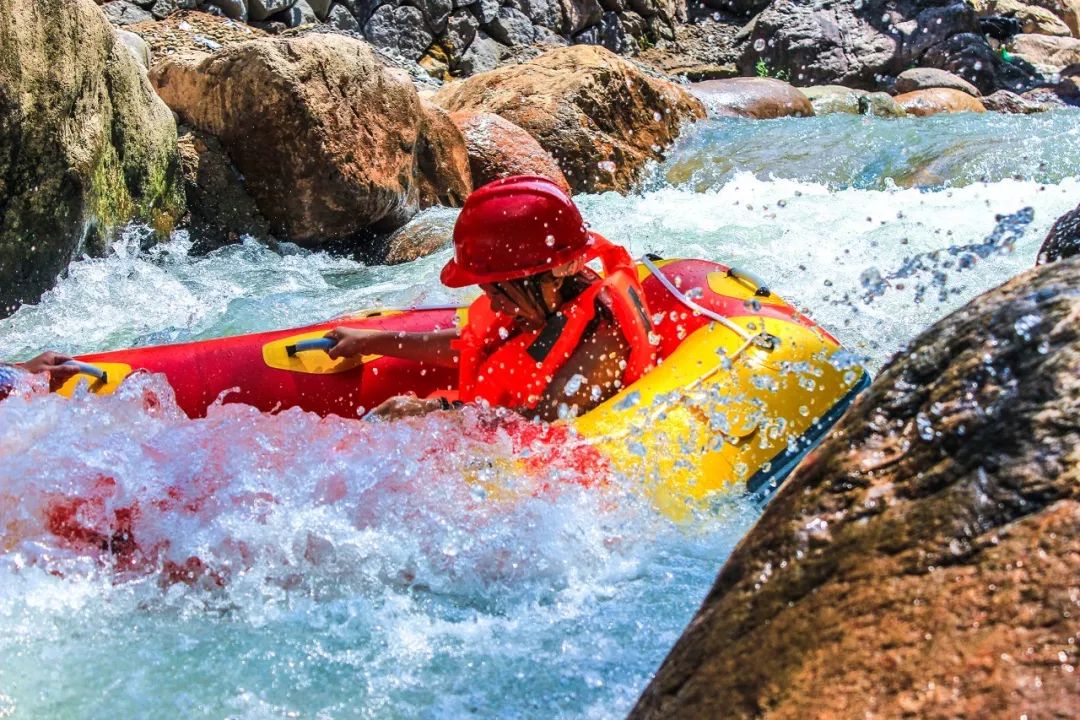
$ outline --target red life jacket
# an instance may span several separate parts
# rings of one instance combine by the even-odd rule
[[[626,250],[596,235],[593,250],[585,260],[600,258],[605,276],[558,310],[542,328],[530,331],[517,328],[515,318],[494,311],[485,294],[470,306],[467,324],[454,347],[460,351],[459,398],[467,403],[483,399],[492,405],[517,408],[535,408],[554,376],[577,349],[596,314],[596,303],[601,293],[606,291],[607,305],[630,350],[621,379],[622,387],[634,382],[652,367],[655,361],[655,349],[650,341],[651,325],[635,265]]]

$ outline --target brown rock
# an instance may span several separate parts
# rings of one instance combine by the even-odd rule
[[[173,117],[146,81],[145,71],[116,35],[94,0],[0,0],[0,316],[6,315],[20,302],[35,301],[65,268],[77,248],[93,253],[104,251],[111,230],[133,219],[145,221],[164,233],[183,211],[183,194]]]
[[[456,212],[443,208],[432,208],[417,215],[407,224],[393,233],[386,241],[383,255],[376,259],[383,264],[394,265],[412,261],[431,254],[449,245],[452,241],[453,229],[457,216]]]
[[[1005,15],[1016,18],[1021,24],[1023,32],[1037,34],[1069,37],[1073,33],[1064,20],[1048,9],[1039,6],[1039,3],[1023,3],[1016,0],[971,0],[971,4],[980,17]]]
[[[710,114],[723,117],[745,117],[759,119],[769,119],[792,116],[809,117],[815,114],[814,107],[805,95],[788,83],[778,79],[757,77],[740,77],[723,80],[715,80],[697,83],[691,86],[693,93],[704,102]]]
[[[895,89],[898,94],[902,94],[919,90],[935,88],[948,88],[961,91],[975,97],[982,95],[976,87],[962,78],[950,72],[934,68],[912,68],[900,73],[896,80]]]
[[[985,108],[979,100],[964,92],[948,88],[930,88],[932,89],[919,90],[898,95],[894,98],[898,104],[906,110],[909,114],[917,116],[927,116],[943,112],[985,112]]]
[[[682,88],[670,82],[649,77],[631,63],[598,46],[578,45],[551,50],[532,60],[520,64],[499,68],[444,87],[436,96],[436,102],[452,112],[462,111],[491,112],[499,115],[529,132],[558,161],[574,191],[595,192],[611,190],[626,192],[634,185],[647,161],[661,159],[661,150],[672,142],[685,122],[705,117],[703,105]]]
[[[420,142],[417,149],[419,198],[421,207],[440,205],[459,208],[473,189],[469,155],[463,135],[444,110],[427,101],[421,101],[423,116]]]
[[[1080,687],[1077,609],[1080,596],[1080,303],[1080,260],[1068,260],[1031,271],[973,301],[920,336],[906,354],[896,357],[821,446],[788,481],[726,563],[704,603],[631,713],[632,720],[698,718],[927,718],[1067,718],[1075,715]]]
[[[1037,264],[1042,264],[1080,255],[1080,206],[1066,213],[1057,219],[1049,231],[1039,251],[1037,258]]]
[[[1022,59],[1046,70],[1051,70],[1060,68],[1080,62],[1080,39],[1039,35],[1022,34],[1014,37],[1011,42],[1009,49],[1012,53]]]
[[[316,247],[328,241],[360,239],[366,229],[391,230],[404,224],[418,209],[418,190],[415,178],[423,119],[419,98],[406,74],[380,65],[367,43],[337,34],[310,34],[301,36],[266,38],[227,48],[212,56],[188,56],[157,65],[150,75],[159,93],[186,123],[216,136],[246,180],[245,185],[277,237]]]
[[[1028,98],[1006,90],[1000,90],[981,99],[987,111],[1015,114],[1029,114],[1047,111],[1053,109],[1053,105]]]
[[[241,240],[244,235],[265,241],[270,237],[269,225],[244,187],[243,178],[233,165],[215,137],[189,128],[181,128],[179,143],[189,215],[187,223],[198,252],[204,252]]]
[[[149,44],[153,63],[165,62],[173,57],[194,52],[211,53],[265,36],[263,31],[239,22],[197,11],[180,11],[159,22],[145,22],[129,25],[125,29],[138,34]]]
[[[504,118],[491,113],[462,111],[450,114],[451,119],[458,127],[465,139],[474,187],[478,187],[498,179],[515,175],[536,175],[553,180],[569,192],[569,184],[553,157],[527,132]]]
[[[1045,8],[1064,21],[1069,28],[1073,36],[1080,36],[1080,0],[1030,0],[1030,4],[1036,6]]]

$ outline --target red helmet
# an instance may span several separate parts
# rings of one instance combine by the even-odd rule
[[[594,245],[593,235],[587,231],[580,213],[566,192],[549,179],[535,176],[514,176],[492,182],[474,191],[468,198],[455,225],[453,234],[455,257],[442,269],[441,280],[447,287],[456,287],[517,279],[555,268],[583,255]]]

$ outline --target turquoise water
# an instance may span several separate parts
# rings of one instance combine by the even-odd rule
[[[757,509],[734,497],[686,523],[673,524],[641,500],[643,478],[611,478],[603,488],[585,489],[559,481],[574,471],[573,458],[558,451],[533,474],[521,475],[509,445],[472,440],[471,430],[493,419],[470,412],[379,425],[294,412],[267,417],[230,404],[195,422],[181,416],[160,380],[142,377],[111,398],[62,399],[32,393],[0,404],[0,718],[457,718],[616,718],[624,715],[697,607],[726,555],[757,518]],[[638,253],[706,257],[751,269],[829,328],[875,368],[937,318],[1030,265],[1052,220],[1080,200],[1073,115],[1033,117],[963,116],[909,122],[833,116],[802,121],[705,123],[683,140],[641,195],[578,198],[593,227]],[[74,352],[221,335],[305,323],[365,306],[459,301],[436,282],[449,251],[397,268],[373,268],[318,253],[277,254],[251,243],[192,258],[186,236],[143,254],[134,233],[118,240],[110,257],[76,262],[51,294],[0,322],[0,356],[25,357],[47,346]],[[61,542],[49,513],[74,500],[83,542]],[[922,188],[902,178],[924,177],[932,153],[966,160],[936,164],[946,175]],[[144,554],[119,561],[99,545],[122,547],[124,531],[135,535]]]

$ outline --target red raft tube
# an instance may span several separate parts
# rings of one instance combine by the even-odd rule
[[[752,275],[718,263],[692,259],[664,260],[645,258],[639,266],[639,275],[653,319],[661,363],[653,370],[584,416],[559,421],[569,432],[596,448],[613,470],[642,476],[660,505],[674,515],[720,491],[734,487],[766,495],[823,436],[870,379],[864,369],[852,363],[835,338],[768,289]],[[450,328],[467,320],[467,308],[372,309],[304,327],[193,342],[79,355],[82,372],[57,391],[68,396],[82,383],[94,394],[110,394],[133,371],[162,373],[174,389],[179,406],[192,418],[203,417],[214,402],[245,403],[270,414],[295,406],[314,413],[356,418],[390,397],[409,392],[422,396],[456,387],[456,371],[383,356],[330,360],[323,335],[336,326],[409,332]]]

